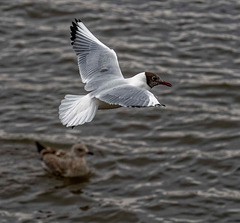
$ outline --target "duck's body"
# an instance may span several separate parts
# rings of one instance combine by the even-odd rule
[[[37,147],[39,152],[41,155],[42,164],[44,169],[48,172],[54,175],[66,177],[80,177],[88,175],[90,172],[85,159],[83,156],[88,153],[91,154],[88,150],[86,146],[82,144],[78,144],[74,145],[70,151],[61,150],[57,150],[49,147],[45,147],[40,144],[41,143],[36,142]]]

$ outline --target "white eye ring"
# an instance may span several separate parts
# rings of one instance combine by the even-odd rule
[[[153,76],[152,79],[154,81],[158,80],[157,79],[157,77]]]

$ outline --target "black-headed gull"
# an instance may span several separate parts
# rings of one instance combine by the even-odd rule
[[[87,122],[91,122],[95,115],[98,109],[109,109],[121,107],[142,107],[163,106],[149,90],[153,87],[161,84],[171,87],[171,84],[162,80],[158,75],[150,72],[142,72],[130,78],[124,78],[121,72],[115,51],[111,49],[98,40],[86,27],[81,20],[76,20],[72,22],[71,31],[71,43],[78,59],[78,63],[80,74],[82,81],[85,85],[84,89],[90,93],[83,95],[66,95],[59,107],[59,117],[63,125],[70,127],[81,125]]]
[[[93,155],[93,153],[89,152],[86,146],[80,143],[78,144],[73,145],[71,150],[69,151],[61,150],[57,150],[50,147],[46,147],[42,145],[38,142],[36,142],[36,144],[38,151],[41,155],[42,164],[44,169],[48,172],[52,174],[57,176],[70,177],[80,177],[88,175],[90,171],[84,158],[84,155],[87,154]]]

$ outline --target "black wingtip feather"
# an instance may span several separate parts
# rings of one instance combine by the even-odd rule
[[[70,26],[71,34],[71,38],[70,38],[73,42],[76,38],[77,24],[73,22],[72,21],[72,26]]]
[[[75,17],[76,24],[78,22],[83,22],[79,19],[76,19]]]
[[[77,28],[77,24],[74,22],[72,22],[72,26],[75,30]]]
[[[70,26],[71,31],[74,33],[75,32],[75,28],[72,26]]]
[[[75,22],[72,21],[72,26],[70,26],[71,34],[71,38],[70,38],[72,42],[71,41],[72,46],[74,43],[75,38],[76,40],[76,33],[78,29],[78,24],[76,23],[81,22],[83,22],[79,19],[76,19],[75,17]]]

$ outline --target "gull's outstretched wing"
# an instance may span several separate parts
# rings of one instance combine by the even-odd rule
[[[104,91],[98,91],[94,92],[94,96],[98,99],[112,105],[119,105],[125,107],[146,107],[161,106],[165,106],[159,103],[159,102],[152,93],[147,90],[136,87],[129,85],[125,84],[127,85],[122,85],[117,87],[111,88]]]
[[[76,53],[78,57],[78,64],[81,77],[83,83],[86,83],[85,90],[90,91],[97,89],[101,84],[105,83],[109,80],[118,79],[123,79],[123,77],[119,65],[116,54],[113,50],[109,48],[97,39],[86,27],[80,20],[76,20],[76,23],[72,21],[71,32],[71,37],[73,48]]]

